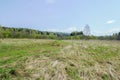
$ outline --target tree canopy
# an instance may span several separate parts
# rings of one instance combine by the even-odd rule
[[[12,28],[8,27],[0,26],[0,38],[27,38],[42,39],[93,39],[108,40],[120,40],[120,32],[118,33],[114,33],[113,35],[107,36],[96,36],[90,35],[88,36],[84,35],[83,31],[78,31],[80,32],[76,31],[69,33],[55,32],[41,31],[32,29],[24,28]]]

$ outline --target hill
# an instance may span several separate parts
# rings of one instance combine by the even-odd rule
[[[65,33],[54,32],[42,31],[32,29],[24,28],[12,28],[8,27],[0,26],[0,38],[28,38],[43,39],[58,39],[66,37],[64,36],[69,36],[69,34]]]

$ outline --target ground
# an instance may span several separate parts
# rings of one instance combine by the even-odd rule
[[[120,42],[118,41],[107,41],[101,40],[103,41],[95,40],[54,40],[24,39],[0,39],[0,80],[120,80]]]

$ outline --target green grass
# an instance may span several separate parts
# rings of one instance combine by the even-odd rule
[[[29,39],[1,39],[0,42],[0,80],[95,80],[93,79],[100,80],[119,80],[120,78],[120,42],[118,41],[108,41],[86,40],[82,41],[82,40],[75,41],[65,40],[67,41],[59,40],[49,40]]]

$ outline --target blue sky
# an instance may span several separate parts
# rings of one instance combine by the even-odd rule
[[[14,27],[18,27],[29,28],[47,31],[67,32],[70,32],[75,30],[79,31],[83,30],[83,27],[87,24],[90,26],[91,32],[94,35],[102,35],[111,34],[111,33],[120,31],[120,0],[0,0],[0,24],[4,26]]]

